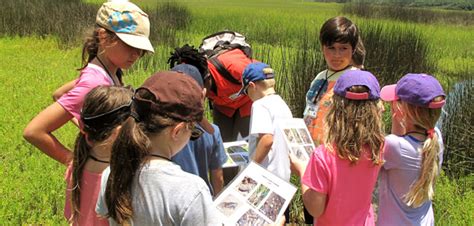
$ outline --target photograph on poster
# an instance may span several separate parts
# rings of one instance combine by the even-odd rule
[[[258,207],[262,200],[269,194],[270,190],[269,188],[262,184],[261,183],[258,187],[249,198],[248,200],[254,207]]]
[[[272,192],[266,200],[260,209],[260,212],[264,214],[266,216],[273,221],[275,221],[278,216],[280,211],[282,210],[282,206],[283,206],[286,200],[284,198],[273,192]]]
[[[291,148],[291,153],[299,159],[303,161],[307,161],[309,160],[309,156],[304,147],[299,146],[295,146]]]
[[[235,145],[237,146],[229,146],[227,149],[228,153],[233,154],[231,153],[236,153],[247,152],[247,149],[244,148],[246,147],[240,146]]]
[[[227,161],[222,167],[225,168],[230,167],[243,166],[248,164],[249,162],[248,144],[247,142],[242,140],[243,141],[225,142],[223,143],[226,154],[228,156]]]
[[[287,146],[289,153],[293,155],[297,158],[302,161],[309,161],[311,154],[315,148],[314,144],[305,123],[303,119],[297,118],[293,118],[289,119],[279,120],[276,124],[277,131],[285,137],[285,142]]]
[[[228,155],[232,158],[233,162],[239,165],[241,164],[245,164],[248,163],[248,156],[244,156],[238,153],[234,153],[236,154],[230,154]]]
[[[308,156],[312,156],[311,155],[315,149],[313,146],[305,146],[304,148],[305,150],[308,155]]]
[[[295,138],[296,143],[299,144],[303,144],[303,140],[302,139],[299,135],[298,130],[295,128],[291,128],[293,134]]]
[[[298,129],[299,133],[300,136],[305,144],[313,144],[312,138],[310,136],[307,130],[305,129]]]
[[[230,216],[243,205],[242,201],[232,194],[229,194],[226,198],[222,199],[224,200],[218,204],[217,205],[217,209],[221,212],[226,216],[228,217]]]
[[[222,192],[217,196],[213,202],[213,206],[222,221],[222,225],[226,226],[245,225],[262,225],[275,224],[280,218],[289,204],[297,190],[293,184],[280,178],[258,164],[254,162],[250,162]]]
[[[284,129],[284,133],[289,143],[296,143],[296,140],[294,135],[293,134],[291,129]]]
[[[248,226],[252,225],[252,226],[256,225],[260,226],[261,225],[269,225],[270,223],[266,221],[265,220],[265,219],[261,217],[258,213],[251,209],[250,209],[237,221],[237,225],[243,225]]]
[[[245,197],[249,194],[252,189],[256,187],[257,183],[256,181],[251,178],[246,176],[247,177],[244,177],[242,181],[238,184],[237,189],[237,190],[241,195]]]

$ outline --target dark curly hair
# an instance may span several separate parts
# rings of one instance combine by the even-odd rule
[[[186,44],[181,47],[179,47],[175,48],[174,52],[170,52],[171,56],[169,57],[167,62],[171,68],[178,64],[184,63],[192,65],[196,67],[204,78],[208,74],[207,59],[204,54],[199,52],[198,49],[194,48],[194,46],[191,46],[187,44]]]

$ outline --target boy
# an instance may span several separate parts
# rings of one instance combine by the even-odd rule
[[[274,88],[275,82],[273,69],[266,64],[259,62],[248,64],[244,71],[242,79],[243,87],[236,95],[246,94],[253,102],[251,110],[249,144],[249,150],[250,158],[274,174],[286,181],[290,181],[290,164],[288,156],[288,151],[281,133],[275,133],[275,126],[278,119],[287,119],[293,117],[289,108],[282,98],[276,93]]]
[[[172,161],[179,165],[182,169],[182,170],[192,174],[200,176],[205,181],[214,197],[221,191],[224,185],[222,166],[227,160],[219,128],[213,124],[206,123],[207,126],[213,126],[207,130],[215,131],[212,134],[205,132],[198,139],[193,139],[193,135],[188,143],[182,150],[172,157]],[[173,71],[181,72],[192,77],[203,88],[203,82],[201,74],[197,68],[189,64],[180,64],[170,69]]]

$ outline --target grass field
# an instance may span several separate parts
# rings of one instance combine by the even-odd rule
[[[0,94],[2,105],[0,109],[0,199],[0,224],[12,225],[29,224],[62,225],[67,224],[62,215],[64,203],[64,191],[65,185],[63,179],[65,169],[22,139],[22,132],[27,123],[40,111],[52,102],[51,94],[60,85],[77,77],[78,73],[75,69],[80,67],[80,43],[65,46],[59,35],[21,36],[0,34],[0,81],[3,85]],[[214,0],[196,1],[182,1],[178,4],[187,7],[191,16],[188,25],[179,29],[173,30],[170,40],[179,45],[189,43],[198,46],[202,37],[219,30],[230,29],[246,34],[254,49],[255,58],[269,63],[281,76],[279,87],[285,98],[292,98],[292,110],[300,113],[302,99],[297,96],[307,91],[296,83],[290,83],[295,76],[304,76],[300,80],[309,82],[316,72],[324,67],[319,50],[317,35],[322,22],[329,18],[340,14],[342,4],[330,3],[315,3],[299,1],[252,1],[248,0],[234,1]],[[390,56],[400,55],[410,59],[411,54],[403,45],[388,46],[407,42],[400,33],[415,34],[414,46],[425,45],[427,53],[423,56],[431,70],[426,72],[437,75],[447,89],[455,81],[473,79],[474,67],[474,27],[441,23],[421,24],[347,15],[369,33],[380,29],[384,37],[367,37],[374,42],[365,43],[368,50],[367,65],[373,65],[372,72],[387,71],[385,76],[399,77],[404,74],[390,74],[387,68],[394,68],[399,73],[416,67],[421,61],[412,60],[407,63],[389,62],[383,65],[378,64],[381,59]],[[474,196],[473,187],[474,175],[467,176],[460,179],[451,179],[443,175],[437,185],[435,200],[435,216],[438,225],[474,225]],[[167,69],[166,60],[175,46],[163,41],[155,40],[156,53],[152,56],[147,56],[126,73],[125,83],[137,86],[148,76],[156,71]],[[73,142],[78,129],[69,124],[56,132],[56,136],[69,147],[73,147]],[[135,1],[142,7],[156,8],[156,0]],[[376,45],[376,38],[385,38],[387,46],[383,42]],[[400,38],[402,42],[397,42],[389,37]],[[290,89],[296,95],[289,95]]]

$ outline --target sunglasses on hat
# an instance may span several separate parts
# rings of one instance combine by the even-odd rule
[[[193,122],[193,123],[187,125],[191,125],[188,127],[187,128],[192,131],[191,132],[190,140],[194,141],[195,140],[199,139],[202,135],[205,132],[198,126],[195,125],[197,124]]]

